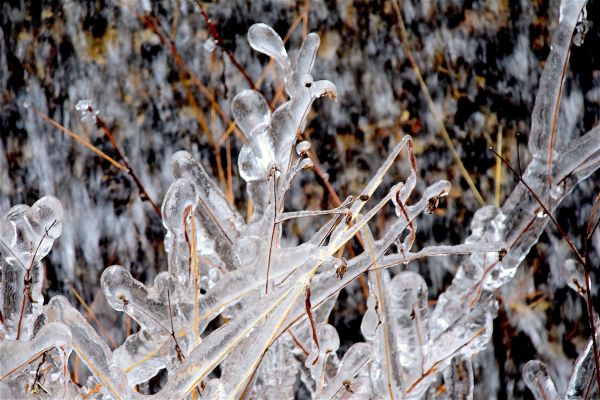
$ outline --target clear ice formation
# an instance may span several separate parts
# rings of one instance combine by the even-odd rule
[[[43,259],[61,233],[62,208],[58,199],[46,195],[31,207],[16,205],[0,221],[0,351],[0,397],[80,398],[92,392],[94,398],[130,399],[145,398],[293,398],[298,376],[312,398],[341,399],[404,398],[473,399],[473,358],[488,346],[498,305],[493,291],[510,282],[518,267],[549,221],[524,185],[519,183],[501,209],[486,205],[474,214],[470,236],[459,246],[434,246],[412,251],[418,216],[451,190],[448,181],[438,181],[426,187],[418,199],[413,199],[418,177],[411,137],[406,136],[392,148],[389,156],[361,193],[355,193],[335,210],[286,212],[283,203],[296,174],[312,167],[309,141],[297,142],[314,99],[321,97],[336,98],[335,86],[329,81],[313,79],[311,73],[319,45],[319,36],[308,34],[293,64],[278,34],[265,24],[252,25],[247,36],[251,47],[277,61],[289,100],[272,112],[261,93],[247,89],[233,98],[232,113],[246,139],[237,161],[254,210],[246,223],[199,161],[183,150],[172,155],[171,164],[174,181],[161,203],[169,268],[155,277],[151,288],[136,280],[127,269],[117,265],[106,268],[101,277],[102,290],[111,307],[130,316],[140,327],[113,351],[79,312],[61,295],[42,304]],[[552,132],[552,117],[571,38],[585,1],[563,0],[560,19],[535,105],[529,148],[533,155],[523,178],[554,210],[576,185],[597,169],[600,158],[600,127],[569,141],[570,133]],[[336,328],[326,322],[341,289],[365,272],[368,276],[369,295],[361,326],[365,341],[353,344],[340,359],[337,354],[340,342]],[[426,258],[452,254],[466,255],[452,283],[431,308],[426,280],[415,272],[392,273],[391,267]],[[306,243],[282,248],[282,224],[290,218],[308,218],[326,214],[330,218]],[[559,398],[548,368],[539,361],[530,361],[523,372],[525,382],[537,399]],[[574,367],[566,397],[580,396],[594,370],[590,342]],[[409,161],[410,174],[381,195],[376,205],[371,199],[387,172],[403,153]],[[398,215],[379,239],[372,235],[368,222],[390,202]],[[75,386],[66,367],[73,350],[92,373],[87,383]],[[151,396],[138,393],[133,388],[157,375],[163,369],[169,378],[159,393]],[[338,257],[339,249],[359,234],[366,250],[347,261]],[[584,279],[580,266],[570,259],[565,268],[565,279],[576,291]],[[94,117],[87,102],[77,103],[84,120]],[[208,332],[208,324],[220,316],[229,321]],[[435,393],[441,383],[446,391]],[[220,378],[212,372],[220,366]]]

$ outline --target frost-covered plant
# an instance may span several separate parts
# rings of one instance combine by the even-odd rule
[[[138,281],[122,266],[111,266],[103,272],[100,284],[112,308],[127,313],[141,327],[113,351],[63,296],[54,297],[43,307],[43,259],[60,233],[63,210],[57,199],[45,196],[31,207],[15,206],[0,223],[1,266],[0,397],[44,397],[145,398],[293,398],[299,378],[312,398],[471,398],[473,394],[472,358],[488,344],[497,307],[494,291],[509,282],[548,222],[532,189],[554,210],[576,185],[597,169],[600,158],[600,127],[559,147],[554,142],[553,113],[559,99],[562,67],[568,58],[568,47],[583,1],[575,7],[565,0],[551,53],[543,75],[535,107],[529,147],[533,157],[516,188],[501,209],[489,206],[478,209],[471,224],[472,232],[462,245],[428,247],[413,252],[418,215],[434,209],[440,197],[449,193],[450,183],[441,180],[425,188],[417,200],[412,198],[418,178],[411,137],[403,137],[362,191],[349,197],[334,210],[289,212],[283,207],[293,179],[301,170],[313,167],[307,141],[298,141],[313,101],[320,97],[336,98],[335,86],[329,81],[314,81],[311,74],[320,40],[316,34],[307,35],[293,67],[280,37],[267,25],[252,25],[248,37],[251,47],[275,59],[282,71],[289,100],[272,112],[260,93],[247,89],[233,99],[232,112],[246,139],[237,161],[252,204],[252,214],[246,223],[199,162],[183,150],[172,155],[171,168],[175,179],[162,202],[168,270],[157,275],[151,288]],[[364,272],[368,274],[370,293],[360,329],[366,341],[352,345],[339,360],[337,353],[340,343],[336,328],[326,322],[341,290]],[[430,309],[426,281],[416,272],[390,273],[390,268],[425,257],[468,253],[450,286]],[[282,223],[293,218],[309,218],[319,215],[331,217],[307,242],[284,248]],[[527,384],[542,398],[558,396],[542,363],[531,362],[524,373]],[[378,203],[369,206],[385,175],[405,149],[410,175],[382,194]],[[71,382],[66,362],[73,349],[92,374],[82,388]],[[378,240],[370,232],[369,221],[390,202],[397,215]],[[569,393],[580,391],[594,369],[588,350],[577,363]],[[151,396],[138,393],[134,387],[156,375],[166,369],[167,381],[159,392]],[[358,234],[366,251],[348,260],[340,257],[340,250]]]

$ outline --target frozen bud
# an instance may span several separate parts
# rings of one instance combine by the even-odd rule
[[[296,146],[296,151],[299,156],[305,156],[310,148],[311,148],[311,143],[307,141],[300,141]]]
[[[314,169],[314,163],[311,159],[307,158],[305,159],[303,159],[299,164],[299,168],[301,169],[310,170]]]

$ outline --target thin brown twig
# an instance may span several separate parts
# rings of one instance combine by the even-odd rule
[[[320,350],[320,344],[318,338],[316,325],[314,319],[312,312],[311,300],[310,299],[311,294],[310,287],[310,283],[306,286],[305,299],[305,307],[306,311],[310,324],[312,333],[312,337],[315,344],[317,348],[317,356],[313,362],[312,365],[316,364],[319,358]]]
[[[167,290],[168,308],[170,324],[171,328],[170,335],[172,338],[175,344],[175,349],[177,357],[179,361],[179,362],[183,362],[185,358],[177,340],[174,329],[172,310],[172,307],[170,297],[170,290]]]
[[[199,0],[196,0],[195,2],[199,9],[201,14],[203,17],[207,26],[208,30],[216,44],[225,52],[230,60],[243,76],[253,90],[258,91],[257,87],[252,79],[248,74],[244,68],[237,60],[233,53],[223,45],[223,39],[219,33],[217,28]]]
[[[122,171],[126,171],[127,168],[103,152],[83,138],[52,119],[34,107],[30,105],[26,106],[31,109],[34,113],[40,117],[46,122],[69,135],[70,137],[110,163],[117,168]]]
[[[305,356],[309,356],[309,352],[306,349],[292,332],[292,331],[290,327],[287,331],[288,333],[291,337],[293,341],[296,345],[303,353]]]
[[[108,128],[105,122],[97,115],[95,117],[96,125],[104,134],[108,138],[121,162],[126,166],[126,171],[131,177],[136,185],[140,194],[142,201],[147,200],[151,205],[158,216],[162,219],[160,207],[152,200],[144,186],[131,166],[114,137],[114,136]],[[89,105],[88,110],[91,114],[94,112],[93,108]]]

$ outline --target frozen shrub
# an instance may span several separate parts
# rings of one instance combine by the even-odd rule
[[[520,264],[549,222],[532,190],[554,210],[579,182],[596,170],[600,159],[600,127],[558,148],[554,146],[553,111],[560,96],[561,74],[583,2],[565,1],[534,109],[529,147],[533,157],[507,202],[500,208],[485,206],[476,212],[471,225],[471,235],[461,245],[428,247],[413,251],[418,216],[435,208],[439,198],[448,194],[451,184],[438,180],[414,197],[418,175],[411,136],[403,136],[362,191],[349,196],[339,208],[320,211],[285,211],[284,203],[292,181],[299,172],[313,167],[309,141],[297,142],[313,101],[319,97],[336,98],[336,88],[330,81],[314,80],[311,74],[320,37],[309,33],[292,64],[280,37],[264,23],[251,26],[248,36],[251,47],[277,61],[289,100],[272,112],[260,92],[245,90],[232,99],[232,112],[245,140],[237,162],[253,206],[247,222],[233,207],[202,165],[184,150],[174,154],[170,162],[174,181],[161,204],[169,269],[157,275],[151,288],[136,280],[127,269],[117,265],[105,269],[100,280],[104,295],[114,310],[127,313],[141,327],[113,351],[64,297],[54,297],[44,306],[42,293],[43,265],[41,261],[61,232],[62,207],[57,199],[45,196],[31,207],[15,205],[0,222],[0,301],[2,316],[0,331],[0,398],[46,397],[143,398],[293,398],[300,380],[312,398],[473,398],[473,358],[488,345],[498,305],[493,291],[510,282]],[[369,296],[360,328],[365,341],[353,344],[339,359],[340,338],[328,319],[340,291],[364,272],[368,275]],[[427,284],[418,273],[406,271],[395,274],[389,269],[424,257],[467,254],[450,286],[430,308]],[[311,218],[325,215],[329,219],[307,242],[284,248],[282,224],[293,218]],[[524,380],[538,399],[559,397],[549,371],[540,361],[529,362],[524,371]],[[594,369],[590,344],[575,365],[567,396],[580,396],[587,388]],[[399,158],[411,167],[408,176],[377,197],[383,177]],[[85,385],[73,384],[66,363],[73,350],[92,373]],[[380,238],[374,238],[368,223],[389,203],[397,214]],[[134,388],[165,370],[167,379],[161,390],[153,396],[139,394]],[[359,235],[366,251],[346,261],[338,252],[354,237]],[[582,280],[576,264],[569,264],[568,273]]]

